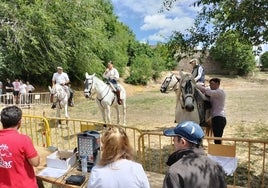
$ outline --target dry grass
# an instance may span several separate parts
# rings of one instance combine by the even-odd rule
[[[227,125],[224,132],[224,137],[234,138],[263,139],[267,139],[268,127],[268,119],[266,116],[268,109],[268,74],[264,73],[256,73],[255,75],[247,78],[227,76],[209,75],[208,74],[207,79],[217,76],[223,80],[221,86],[227,94],[226,107]],[[175,95],[173,92],[168,94],[163,94],[159,91],[161,83],[164,78],[161,78],[158,82],[150,84],[147,86],[133,86],[124,84],[127,92],[127,126],[135,127],[145,131],[161,131],[166,128],[174,125],[175,99]],[[83,96],[82,87],[80,91],[76,91],[75,96],[75,107],[69,109],[70,117],[76,119],[84,119],[94,121],[102,121],[100,112],[94,100],[88,100]],[[38,115],[44,115],[51,117],[55,117],[55,110],[50,109],[50,106],[45,106],[39,107],[35,106],[29,110],[25,108],[24,113]],[[115,124],[115,110],[112,108],[112,115],[113,121]],[[246,169],[239,169],[244,171]]]
[[[224,76],[219,76],[222,80],[221,86],[225,91],[227,95],[226,106],[227,125],[224,132],[224,137],[257,138],[264,138],[265,140],[268,130],[268,119],[266,116],[268,109],[268,74],[264,73],[256,73],[255,75],[247,78]],[[158,82],[150,84],[149,86],[133,86],[124,84],[127,92],[127,125],[129,126],[138,128],[145,131],[161,131],[167,127],[174,126],[175,98],[175,94],[172,92],[168,94],[162,94],[159,90],[163,78],[158,81]],[[100,112],[95,101],[86,99],[83,95],[82,88],[81,91],[76,91],[75,96],[75,107],[69,109],[70,117],[76,119],[83,119],[95,121],[102,121]],[[50,109],[50,106],[46,106],[38,107],[36,106],[29,110],[25,108],[24,113],[38,115],[44,115],[51,117],[55,117],[55,110]],[[115,109],[112,108],[112,115],[113,123],[116,123],[115,114]],[[217,75],[208,75],[207,78],[208,79]]]

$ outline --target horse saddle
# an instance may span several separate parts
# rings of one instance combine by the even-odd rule
[[[196,89],[194,95],[194,96],[197,104],[199,116],[200,122],[200,126],[204,126],[202,127],[210,126],[207,123],[207,119],[209,119],[210,114],[209,109],[211,108],[211,104],[208,97],[203,95],[200,90]],[[206,98],[208,99],[205,99]]]

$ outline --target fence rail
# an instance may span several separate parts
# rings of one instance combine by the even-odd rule
[[[68,119],[49,117],[23,115],[21,128],[19,132],[29,135],[32,139],[35,145],[47,147],[50,146],[54,146],[60,149],[74,149],[77,145],[77,134],[87,130],[96,130],[102,134],[103,129],[105,129],[103,122],[98,122],[76,119]],[[218,139],[223,141],[223,144],[236,145],[236,156],[238,159],[238,166],[233,176],[226,176],[228,184],[238,186],[262,188],[267,187],[268,183],[268,165],[267,161],[268,155],[268,140],[264,140],[229,138],[216,138]],[[163,136],[163,134],[158,132],[143,132],[136,128],[125,126],[124,128],[128,135],[135,151],[136,151],[136,160],[141,163],[146,171],[149,171],[164,174],[167,169],[166,162],[168,157],[174,150],[173,142],[172,138]],[[207,150],[208,143],[212,142],[215,138],[211,137],[205,137],[203,144],[204,149]],[[107,126],[123,126],[118,125],[108,124]]]
[[[15,98],[13,94],[9,93],[4,94],[0,95],[0,104],[3,105],[10,105],[15,104],[21,107],[27,107],[31,105],[46,105],[51,104],[50,99],[50,93],[48,92],[40,92],[38,93],[30,93],[19,95],[18,102],[18,104],[16,104]]]
[[[223,144],[232,145],[236,145],[236,156],[238,159],[238,166],[233,176],[226,176],[228,184],[238,186],[262,188],[267,187],[268,183],[268,165],[267,161],[268,155],[268,140],[239,139],[237,138],[216,138],[223,141]],[[169,155],[174,151],[174,147],[172,138],[163,136],[162,133],[149,132],[151,133],[142,133],[138,141],[138,159],[144,166],[145,170],[150,171],[161,173],[165,173],[167,167],[165,164]],[[204,149],[207,151],[207,145],[215,139],[214,137],[205,137],[203,144]]]

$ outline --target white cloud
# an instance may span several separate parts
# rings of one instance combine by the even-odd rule
[[[125,20],[126,24],[132,27],[135,25],[135,33],[137,37],[141,36],[143,37],[138,39],[141,40],[155,42],[161,42],[166,39],[171,35],[173,31],[179,31],[183,33],[185,32],[185,30],[191,27],[193,23],[193,19],[196,15],[199,8],[196,8],[189,5],[195,0],[181,0],[176,2],[173,8],[169,11],[165,11],[159,14],[159,11],[162,5],[162,0],[112,0],[113,4],[117,9],[117,15],[123,20]],[[134,22],[136,23],[129,23]]]

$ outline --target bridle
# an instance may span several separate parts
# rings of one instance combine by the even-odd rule
[[[166,77],[162,84],[160,91],[163,93],[166,93],[168,90],[168,88],[172,80],[172,77],[175,75],[173,74],[172,74],[168,77]],[[176,80],[177,78],[176,82],[170,90],[173,90],[175,91],[179,88],[176,88],[178,83],[180,82],[180,78],[179,78],[175,76]]]
[[[182,109],[186,108],[185,107],[185,102],[187,98],[192,98],[193,103],[195,102],[194,91],[194,89],[193,84],[191,79],[187,80],[184,83],[183,80],[185,79],[184,77],[180,83],[181,93],[181,99],[180,101]]]
[[[61,91],[57,91],[57,88],[56,87],[58,86],[54,85],[51,91],[50,92],[50,93],[52,97],[56,97],[56,99],[57,99],[55,103],[59,103],[59,105],[61,101],[66,97],[67,93],[65,92],[63,96],[61,98],[58,93]],[[65,87],[60,85],[62,90],[64,90],[64,88],[62,87]]]
[[[84,95],[89,96],[87,97],[91,97],[94,93],[92,92],[93,88],[92,90],[94,82],[93,76],[92,78],[86,78],[85,83],[84,81],[85,86],[84,84],[85,91],[84,89]],[[107,88],[108,88],[104,96],[101,98],[96,97],[96,98],[100,103],[101,105],[102,100],[107,96],[111,88],[107,85],[107,86],[104,90]],[[90,88],[89,86],[90,84]]]

